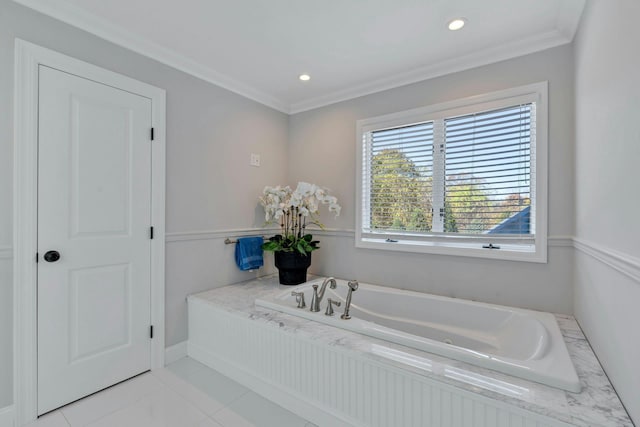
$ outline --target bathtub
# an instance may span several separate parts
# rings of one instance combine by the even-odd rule
[[[445,297],[361,283],[357,291],[353,293],[350,311],[351,320],[340,319],[344,307],[347,290],[347,281],[337,280],[337,289],[327,287],[320,312],[309,311],[313,284],[321,285],[323,279],[318,279],[290,288],[271,297],[255,299],[256,305],[403,345],[576,393],[581,391],[580,383],[554,316],[547,313]],[[326,316],[324,312],[328,298],[341,301],[341,307],[336,307],[334,316]],[[295,297],[290,295],[293,290],[304,293],[307,305],[305,309],[297,308]]]

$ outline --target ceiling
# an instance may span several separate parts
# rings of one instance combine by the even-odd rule
[[[586,0],[193,0],[13,0],[111,41],[284,112],[294,113],[417,81],[522,55],[572,42]],[[468,24],[457,32],[447,30],[447,22],[456,17],[465,17]],[[297,77],[302,73],[311,74],[310,82],[301,82]]]

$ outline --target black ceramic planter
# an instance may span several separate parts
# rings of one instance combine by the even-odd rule
[[[275,265],[279,271],[279,283],[285,285],[296,285],[306,282],[307,270],[311,263],[311,253],[303,255],[298,252],[285,252],[279,251],[274,253],[275,261]]]

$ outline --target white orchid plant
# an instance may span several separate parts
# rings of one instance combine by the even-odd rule
[[[296,189],[292,190],[289,186],[264,187],[263,194],[259,199],[265,211],[265,225],[279,222],[282,233],[269,238],[263,245],[263,250],[277,252],[298,252],[305,255],[319,248],[318,241],[314,241],[311,234],[306,233],[307,224],[313,224],[324,230],[324,226],[319,220],[318,211],[320,205],[328,205],[329,212],[335,213],[336,218],[340,213],[341,207],[337,202],[337,198],[330,195],[328,189],[304,182],[299,182]]]

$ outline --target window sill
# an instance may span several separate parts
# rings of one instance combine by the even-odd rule
[[[482,247],[487,242],[455,242],[406,240],[398,239],[391,242],[383,238],[364,238],[356,235],[355,246],[359,248],[406,252],[468,257],[513,261],[547,263],[546,241],[533,244],[498,243],[499,249],[487,249]]]

